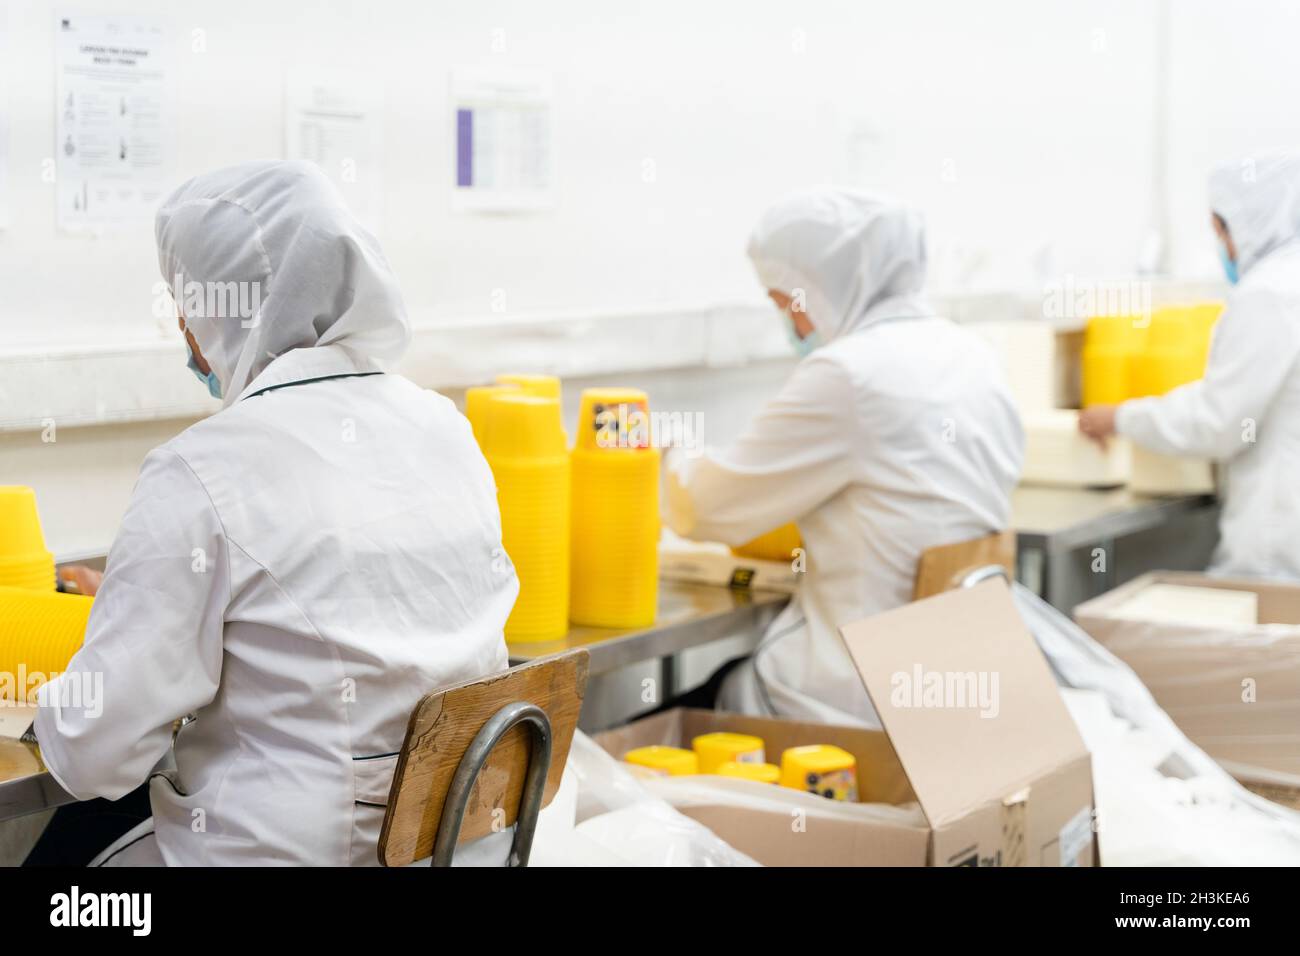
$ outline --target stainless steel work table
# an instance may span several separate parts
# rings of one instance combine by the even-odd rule
[[[1174,569],[1204,568],[1213,545],[1219,505],[1213,495],[1142,496],[1125,488],[1104,490],[1021,486],[1012,495],[1012,525],[1017,534],[1019,580],[1058,608],[1069,611],[1076,602],[1111,588],[1140,572],[1160,567]]]
[[[779,592],[734,590],[715,586],[661,581],[656,622],[648,628],[621,630],[575,626],[562,641],[507,645],[511,663],[522,662],[577,647],[588,648],[592,675],[599,675],[629,664],[654,660],[662,661],[665,689],[673,686],[672,659],[680,652],[747,631],[761,632],[788,602],[788,595]],[[41,763],[35,745],[0,738],[0,821],[52,808],[75,801],[55,781]]]

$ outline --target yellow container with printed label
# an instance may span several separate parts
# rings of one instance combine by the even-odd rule
[[[721,764],[731,762],[763,763],[765,759],[764,741],[760,738],[752,735],[726,732],[715,732],[696,736],[692,741],[692,747],[699,760],[699,772],[703,774],[714,773]]]
[[[768,763],[752,763],[731,761],[721,764],[714,772],[720,776],[752,780],[756,782],[771,784],[779,784],[781,771],[776,765]]]
[[[572,458],[571,621],[593,627],[628,629],[651,626],[656,619],[658,587],[659,491],[660,452],[652,445],[647,395],[642,391],[620,387],[584,390]]]
[[[653,745],[630,750],[624,756],[625,762],[648,769],[665,776],[693,775],[698,773],[698,759],[693,751],[669,746]]]
[[[808,745],[785,749],[781,759],[781,784],[789,788],[814,793],[829,799],[851,802],[857,802],[856,760],[852,754],[834,745]]]

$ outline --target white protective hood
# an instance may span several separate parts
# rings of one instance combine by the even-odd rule
[[[160,267],[204,356],[221,384],[224,404],[229,406],[274,359],[291,350],[333,345],[349,349],[363,367],[381,371],[403,354],[411,337],[404,305],[394,276],[375,238],[357,222],[332,184],[316,167],[306,162],[257,161],[222,169],[190,179],[167,198],[157,214],[156,229]],[[238,300],[208,293],[195,296],[194,289],[211,290],[220,285],[243,296]],[[236,301],[259,306],[251,317],[221,303]]]
[[[1239,273],[1243,275],[1266,255],[1300,237],[1300,153],[1275,152],[1259,155],[1219,166],[1212,171],[1209,182],[1210,207],[1227,225],[1236,249]]]
[[[792,295],[797,288],[805,291],[808,318],[827,343],[880,320],[933,314],[922,294],[926,269],[924,225],[919,212],[888,198],[841,188],[823,187],[789,196],[765,212],[750,239],[748,252],[763,286]]]

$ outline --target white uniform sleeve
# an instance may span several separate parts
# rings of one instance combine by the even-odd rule
[[[1300,324],[1290,310],[1267,289],[1254,292],[1241,292],[1217,324],[1205,377],[1160,396],[1127,401],[1120,406],[1115,423],[1118,433],[1158,453],[1227,460],[1249,447],[1248,437],[1265,416],[1300,353]]]
[[[222,667],[224,613],[230,597],[229,556],[225,536],[206,491],[184,460],[168,449],[158,449],[146,458],[108,561],[106,573],[92,607],[84,643],[64,674],[40,688],[36,732],[44,761],[58,782],[77,798],[120,798],[143,782],[170,745],[173,721],[209,703],[216,694]]]
[[[800,363],[785,386],[730,447],[692,459],[678,455],[668,469],[669,526],[682,536],[737,545],[807,514],[851,483],[854,472],[853,409],[854,393],[846,373],[835,361],[813,354]]]

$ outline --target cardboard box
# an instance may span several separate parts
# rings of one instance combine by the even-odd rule
[[[1152,572],[1076,607],[1074,617],[1081,627],[1132,668],[1184,734],[1241,780],[1295,787],[1300,785],[1300,586],[1209,577],[1194,573]],[[1162,583],[1253,592],[1258,600],[1258,624],[1242,626],[1206,625],[1125,619],[1116,611],[1150,585]]]
[[[689,747],[694,735],[723,729],[763,737],[771,763],[786,747],[813,743],[834,744],[854,754],[858,764],[859,805],[845,805],[788,790],[779,795],[785,804],[763,809],[739,805],[736,796],[763,796],[766,784],[723,778],[679,777],[656,781],[656,793],[671,800],[673,787],[691,787],[690,805],[675,804],[740,850],[766,865],[892,865],[896,866],[1095,865],[1091,761],[1042,656],[1015,609],[1005,583],[993,579],[968,590],[948,592],[845,627],[842,634],[884,725],[883,731],[684,709],[659,714],[595,736],[598,743],[617,758],[634,747],[655,744]],[[892,808],[917,801],[921,814],[901,814]],[[802,830],[791,824],[800,806],[808,809]],[[712,781],[717,800],[699,798]],[[979,695],[980,674],[991,693]]]
[[[1026,447],[1021,479],[1022,484],[1073,487],[1112,487],[1126,485],[1130,481],[1132,451],[1129,441],[1121,438],[1112,439],[1104,451],[1078,431],[1078,410],[1052,409],[1023,413],[1022,418],[1026,435]]]

